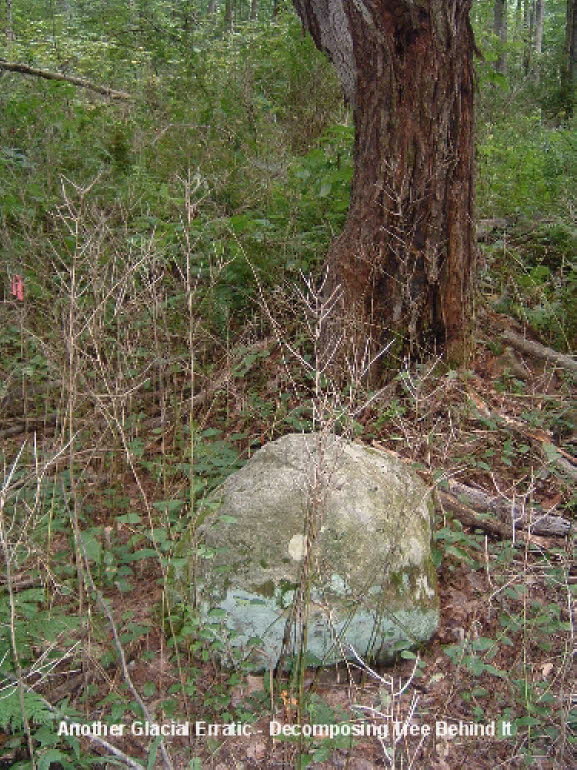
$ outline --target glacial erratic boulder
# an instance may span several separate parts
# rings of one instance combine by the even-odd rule
[[[308,605],[307,655],[310,664],[328,664],[351,657],[350,645],[364,660],[388,660],[397,650],[424,642],[436,632],[439,616],[436,574],[431,557],[431,499],[426,486],[405,464],[381,451],[329,434],[289,434],[260,448],[242,469],[230,476],[218,490],[216,510],[202,525],[202,537],[213,558],[199,560],[195,589],[202,614],[222,617],[223,635],[230,648],[240,648],[254,671],[276,666],[285,640],[298,647],[298,625],[304,614],[294,611],[295,599]],[[298,591],[306,583],[309,589]]]

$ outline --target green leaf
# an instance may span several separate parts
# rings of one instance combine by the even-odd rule
[[[463,660],[463,665],[474,675],[479,676],[484,672],[486,667],[483,661],[479,658],[475,656],[466,656]]]
[[[52,763],[59,763],[66,770],[69,768],[73,770],[73,766],[68,760],[66,755],[62,751],[55,749],[50,749],[39,758],[37,765],[38,770],[50,770]]]
[[[94,533],[94,530],[89,530],[81,533],[80,535],[85,555],[88,561],[99,562],[102,556],[102,545],[97,539]]]
[[[315,754],[307,754],[299,753],[297,760],[298,764],[296,765],[300,768],[305,768],[309,766],[315,759]]]
[[[15,687],[7,694],[4,693],[2,698],[0,698],[0,726],[5,730],[9,728],[15,730],[19,730],[23,728],[23,719],[20,698],[17,688]],[[40,725],[52,722],[52,714],[47,708],[46,704],[39,696],[32,692],[27,692],[23,694],[24,707],[28,721],[33,722]]]
[[[506,678],[506,673],[503,671],[497,668],[491,664],[485,664],[485,671],[490,674],[497,677],[504,679]]]
[[[144,548],[132,554],[128,554],[124,559],[125,562],[135,561],[157,556],[156,550],[151,548]]]
[[[518,727],[526,726],[529,727],[533,726],[537,726],[541,724],[541,720],[535,717],[525,716],[527,717],[522,717],[515,720],[515,725]]]
[[[150,747],[147,765],[147,770],[154,770],[156,763],[158,748],[163,737],[159,736],[153,741]]]
[[[136,438],[128,443],[128,448],[132,453],[136,457],[143,457],[145,448],[145,443],[141,438]]]
[[[129,513],[124,515],[117,517],[116,521],[121,524],[137,524],[141,522],[141,518],[138,514],[134,513]]]
[[[186,501],[179,499],[173,499],[169,500],[159,501],[152,504],[158,510],[159,510],[168,514],[181,512],[180,511],[185,502]]]
[[[494,640],[486,637],[478,637],[472,641],[471,645],[474,650],[481,651],[486,651],[493,648],[496,644]]]
[[[143,685],[142,691],[143,693],[146,697],[151,697],[156,691],[156,687],[154,683],[149,681]]]

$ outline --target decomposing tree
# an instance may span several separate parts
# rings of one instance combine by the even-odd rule
[[[442,349],[450,363],[459,364],[467,358],[470,335],[476,251],[473,216],[474,195],[473,166],[474,40],[469,18],[471,0],[293,0],[297,12],[319,49],[325,51],[333,62],[354,115],[355,131],[354,168],[350,207],[344,230],[332,245],[327,258],[327,291],[340,291],[339,316],[349,351],[368,338],[374,351],[387,340],[396,339],[395,351]]]

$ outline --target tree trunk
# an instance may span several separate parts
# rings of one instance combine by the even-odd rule
[[[535,39],[534,37],[535,52],[539,55],[541,55],[543,51],[544,19],[544,0],[536,0],[535,11]]]
[[[499,39],[499,53],[498,58],[495,64],[495,68],[496,72],[505,75],[507,71],[507,56],[506,51],[508,27],[507,12],[507,0],[495,0],[494,9],[494,31]]]
[[[251,0],[250,5],[250,12],[249,16],[250,20],[256,20],[258,15],[259,5],[259,0]]]
[[[524,6],[523,4],[523,0],[517,0],[516,10],[515,15],[515,23],[517,38],[520,38],[522,34],[523,22],[523,10]]]
[[[576,89],[577,87],[577,0],[567,0],[566,38],[564,60],[562,75],[562,104],[566,117],[572,117],[574,110]]]
[[[224,26],[227,31],[232,31],[234,22],[234,13],[233,0],[225,0]]]
[[[532,68],[533,56],[534,27],[535,23],[535,0],[525,0],[524,15],[524,36],[523,67],[525,74],[529,74]]]
[[[6,29],[5,33],[7,42],[13,42],[15,39],[15,35],[13,25],[12,0],[6,0]]]
[[[364,348],[368,339],[373,355],[393,339],[395,354],[408,352],[418,355],[443,350],[449,363],[460,364],[466,361],[470,339],[476,248],[474,233],[473,132],[473,36],[469,20],[471,0],[364,0],[294,0],[298,13],[320,49],[327,51],[338,73],[348,101],[353,105],[355,128],[354,171],[349,212],[343,232],[332,245],[327,258],[327,293],[339,292],[339,319],[347,354]]]
[[[207,8],[207,15],[209,16],[213,16],[216,12],[218,8],[218,0],[209,0]]]

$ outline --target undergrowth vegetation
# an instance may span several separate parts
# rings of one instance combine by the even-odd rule
[[[315,360],[314,310],[323,256],[345,220],[352,170],[353,125],[332,70],[288,11],[223,32],[222,15],[189,26],[171,2],[142,2],[137,26],[129,3],[79,4],[49,13],[30,1],[14,8],[15,40],[2,41],[0,56],[47,69],[72,72],[132,93],[133,102],[112,102],[71,85],[2,72],[0,98],[0,349],[0,446],[4,479],[0,488],[1,581],[0,610],[0,766],[8,768],[155,767],[230,767],[247,755],[253,766],[337,767],[354,748],[352,740],[288,738],[273,744],[216,738],[142,736],[89,742],[57,728],[70,721],[200,720],[251,724],[303,714],[317,724],[358,719],[350,704],[363,704],[376,720],[412,713],[409,695],[368,674],[305,693],[273,681],[217,668],[219,616],[200,618],[191,599],[174,586],[193,583],[195,561],[213,558],[195,532],[212,510],[209,493],[268,439],[324,425],[404,455],[433,485],[457,474],[508,500],[539,504],[575,520],[575,482],[534,436],[547,434],[565,453],[573,453],[577,434],[574,375],[517,359],[493,331],[496,315],[533,331],[547,344],[571,354],[577,333],[577,149],[574,122],[559,121],[548,80],[489,77],[491,58],[479,63],[478,208],[480,218],[494,220],[480,246],[483,255],[478,346],[470,371],[439,373],[433,364],[399,363],[399,374],[382,393],[358,382],[343,394],[319,376]],[[513,725],[510,737],[479,747],[442,742],[422,748],[421,767],[572,766],[577,728],[573,675],[575,583],[568,543],[510,543],[465,526],[441,510],[434,542],[443,600],[443,629],[418,659],[405,650],[392,675],[417,683],[422,713],[442,718],[449,708],[470,720],[505,719]],[[400,743],[383,748],[361,742],[356,750],[373,766],[407,767],[412,750]],[[24,301],[11,292],[15,275],[22,279]]]

